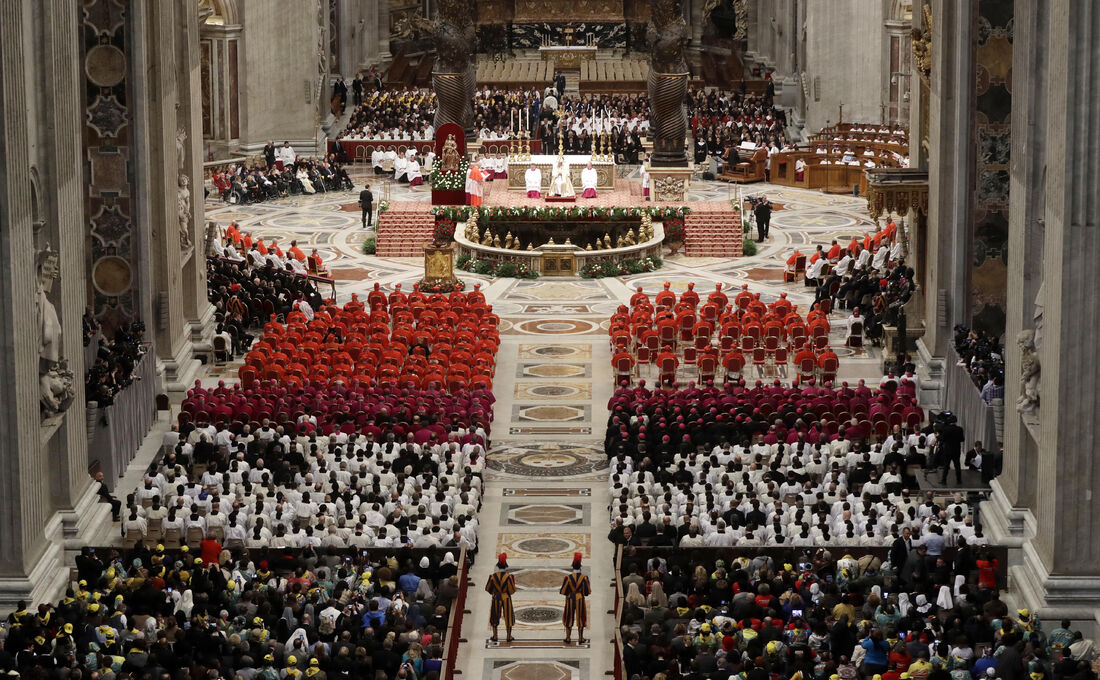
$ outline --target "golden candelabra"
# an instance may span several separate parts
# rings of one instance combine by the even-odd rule
[[[608,134],[606,131],[601,133],[600,137],[602,142],[601,145],[603,149],[603,153],[602,160],[609,161],[612,159],[612,151]]]
[[[531,151],[531,144],[530,135],[528,130],[524,130],[523,133],[524,160],[531,160],[532,156]]]
[[[517,155],[515,149],[515,136],[514,132],[510,130],[508,138],[509,142],[508,149],[508,161],[516,160]]]

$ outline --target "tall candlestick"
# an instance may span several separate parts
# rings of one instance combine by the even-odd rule
[[[515,130],[514,111],[510,111],[510,129]]]

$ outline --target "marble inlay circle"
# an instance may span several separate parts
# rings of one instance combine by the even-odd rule
[[[101,258],[93,265],[92,278],[93,284],[100,293],[107,296],[118,296],[130,290],[132,279],[132,270],[129,263],[123,258],[116,256],[106,256]]]
[[[557,553],[569,550],[574,545],[568,541],[556,538],[534,537],[516,542],[515,547],[525,552],[534,553]]]
[[[563,396],[576,393],[578,390],[573,387],[554,385],[540,385],[530,389],[530,392],[542,396],[552,397],[553,396]]]
[[[529,569],[525,570],[521,570],[515,573],[515,579],[518,586],[529,589],[558,589],[561,585],[564,578],[568,573],[564,570],[552,569]]]
[[[561,615],[561,610],[553,607],[545,606],[529,606],[515,609],[515,614],[517,621],[530,624],[542,624],[554,622],[560,619]]]
[[[533,319],[524,321],[515,324],[515,328],[523,332],[535,334],[577,334],[590,332],[598,327],[598,323],[581,319],[558,319],[546,320]]]
[[[88,51],[85,60],[85,69],[87,77],[96,85],[102,87],[112,87],[122,81],[125,76],[126,68],[126,58],[124,53],[114,45],[102,44],[93,47]]]
[[[560,346],[543,346],[535,349],[534,353],[544,356],[569,356],[577,352],[576,348]]]

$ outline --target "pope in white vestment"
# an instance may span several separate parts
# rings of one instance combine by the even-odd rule
[[[575,191],[572,184],[569,169],[569,164],[561,159],[555,161],[550,194],[553,196],[560,196],[564,197],[575,196]]]
[[[541,193],[542,174],[541,170],[532,164],[525,173],[525,186],[528,198],[541,198]]]
[[[586,168],[581,172],[582,194],[582,198],[593,198],[597,196],[597,190],[598,174],[590,161]]]

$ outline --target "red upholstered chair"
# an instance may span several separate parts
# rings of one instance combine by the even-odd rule
[[[615,373],[615,384],[620,385],[625,381],[628,385],[632,383],[635,361],[633,356],[626,352],[619,352],[613,356],[613,365]]]
[[[820,366],[820,377],[823,382],[827,382],[835,380],[838,368],[838,361],[835,355],[821,357]]]
[[[677,359],[673,356],[658,356],[659,383],[668,384],[675,382],[678,363]]]
[[[739,351],[735,350],[724,355],[722,361],[725,374],[725,379],[727,382],[733,379],[735,380],[740,378],[745,362],[743,354]]]
[[[751,335],[744,335],[741,339],[740,347],[743,352],[752,352],[757,345],[757,338]]]
[[[754,348],[752,356],[753,360],[753,364],[761,374],[762,374],[768,358],[768,354],[766,348],[762,345]]]
[[[717,357],[713,351],[699,355],[697,363],[699,378],[699,384],[704,386],[714,381],[717,367]]]
[[[696,321],[696,317],[693,313],[685,312],[678,315],[676,319],[679,335],[679,340],[686,342],[690,342],[693,338]]]
[[[638,362],[648,364],[655,360],[659,347],[659,338],[656,332],[650,328],[643,332],[637,347],[637,358]]]
[[[780,344],[773,355],[773,363],[777,370],[785,376],[787,375],[787,367],[789,356],[789,352],[787,347]]]
[[[677,330],[675,322],[659,322],[657,331],[659,338],[659,344],[664,346],[666,345],[675,348],[677,339]]]
[[[731,320],[726,322],[722,325],[719,337],[721,351],[726,352],[738,345],[741,335],[741,327],[739,323]]]
[[[863,321],[854,321],[850,326],[850,334],[846,341],[846,346],[854,348],[859,348],[863,346]]]

